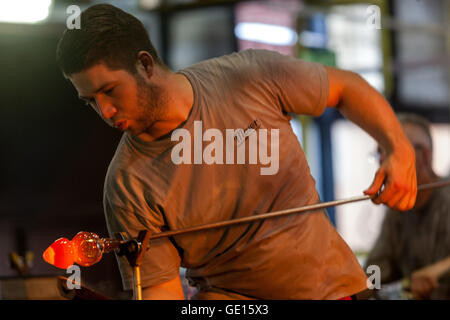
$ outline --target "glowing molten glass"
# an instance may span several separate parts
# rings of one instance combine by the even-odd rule
[[[71,242],[66,238],[61,238],[56,240],[53,244],[44,251],[43,256],[44,260],[48,263],[53,265],[59,268],[66,269],[74,263],[73,252],[73,248]]]
[[[66,269],[75,263],[85,267],[90,266],[98,262],[102,257],[104,245],[102,240],[94,233],[82,231],[76,234],[74,238],[70,241],[66,238],[61,238],[57,240],[43,252],[43,258],[46,262],[59,268]]]
[[[103,253],[103,247],[101,239],[99,238],[97,234],[89,232],[79,232],[71,241],[74,251],[74,261],[79,265],[87,267],[92,265],[100,261]]]

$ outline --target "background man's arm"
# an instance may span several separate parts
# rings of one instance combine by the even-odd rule
[[[377,204],[384,203],[392,208],[400,210],[409,210],[414,206],[417,192],[414,149],[409,142],[396,118],[394,113],[388,102],[360,76],[352,72],[329,67],[325,67],[328,75],[329,87],[329,94],[327,106],[338,108],[341,113],[368,133],[376,140],[386,153],[386,157],[376,174],[373,183],[364,193],[370,195],[376,194],[384,184],[384,189],[372,200]]]
[[[181,280],[179,276],[177,277],[173,279],[155,286],[143,288],[142,292],[142,296],[143,300],[185,300],[184,294],[182,289]]]
[[[444,259],[432,264],[422,268],[412,273],[411,278],[411,291],[415,299],[425,299],[429,298],[433,291],[439,286],[438,281],[440,277],[447,273],[450,269],[450,255]]]

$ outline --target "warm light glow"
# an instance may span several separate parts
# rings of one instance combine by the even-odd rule
[[[62,269],[66,269],[74,263],[74,257],[72,245],[70,241],[66,238],[60,238],[54,242],[51,246],[46,249],[43,254],[43,258],[46,262],[55,266]]]
[[[0,22],[25,23],[33,23],[41,21],[48,17],[51,4],[53,0],[0,0]]]
[[[54,265],[55,257],[55,252],[53,248],[52,247],[48,247],[44,252],[43,255],[43,259],[48,263]]]
[[[81,231],[75,235],[75,237],[70,241],[66,238],[61,238],[56,241],[44,251],[43,258],[46,262],[59,268],[66,269],[75,263],[81,266],[88,267],[100,261],[102,257],[104,245],[102,241],[97,234],[89,232]]]
[[[235,34],[239,39],[244,40],[259,42],[275,45],[294,45],[297,40],[297,33],[293,30],[287,27],[283,26],[273,25],[258,23],[243,22],[238,24],[235,28]]]
[[[100,238],[94,233],[83,231],[81,231],[73,238],[71,242],[74,249],[74,260],[78,265],[87,267],[99,262],[102,256],[103,250],[99,244]]]

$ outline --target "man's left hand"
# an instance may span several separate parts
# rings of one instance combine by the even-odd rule
[[[392,209],[404,211],[412,209],[415,203],[417,192],[417,186],[414,149],[409,143],[405,143],[402,147],[398,147],[391,152],[386,154],[381,163],[380,167],[376,173],[372,184],[368,189],[364,191],[364,194],[374,196],[372,200],[375,204],[379,204],[383,203],[387,205]]]

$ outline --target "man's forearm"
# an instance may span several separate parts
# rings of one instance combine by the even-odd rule
[[[376,140],[383,150],[384,156],[377,171],[370,187],[363,192],[367,195],[372,196],[372,201],[377,204],[383,203],[394,209],[403,211],[411,209],[415,203],[417,192],[417,185],[414,150],[404,132],[388,102],[360,76],[352,72],[326,67],[329,83],[329,89],[328,106],[338,108],[344,116],[359,126]]]
[[[342,89],[340,99],[337,103],[336,108],[347,118],[359,126],[369,134],[384,148],[386,152],[392,152],[396,148],[411,148],[410,144],[403,131],[391,107],[384,97],[373,88],[359,75],[351,72],[340,70],[341,75],[345,80],[345,85]]]

